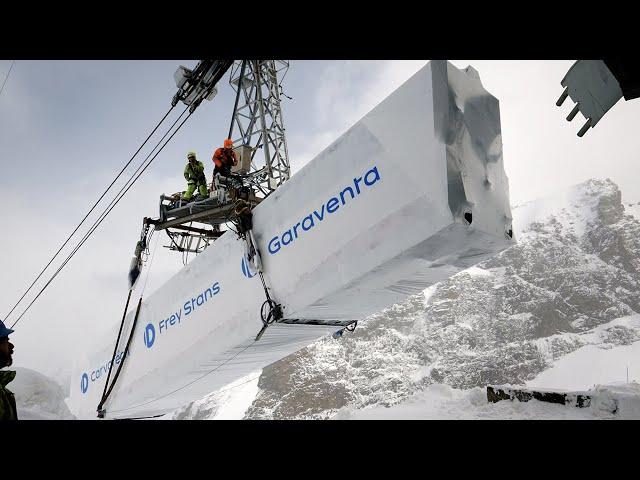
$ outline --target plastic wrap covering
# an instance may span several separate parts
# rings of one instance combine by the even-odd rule
[[[125,364],[105,408],[107,418],[136,417],[161,414],[201,397],[302,348],[318,337],[338,330],[336,326],[321,324],[359,320],[489,257],[512,244],[507,180],[503,166],[498,100],[485,91],[474,69],[459,70],[445,61],[434,61],[425,66],[253,210],[253,233],[261,254],[265,278],[273,298],[284,306],[284,318],[295,324],[272,324],[259,341],[253,341],[262,325],[258,311],[265,298],[259,276],[253,274],[243,258],[246,244],[229,231],[144,301]],[[72,384],[71,406],[79,416],[95,417],[119,326],[114,324],[114,331],[87,360],[80,363]],[[124,332],[130,332],[133,313],[128,314]],[[123,340],[115,363],[122,363]]]

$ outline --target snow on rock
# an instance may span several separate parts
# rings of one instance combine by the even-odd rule
[[[608,385],[599,385],[586,393],[592,397],[591,405],[586,408],[580,408],[532,400],[525,402],[507,400],[494,403],[487,402],[486,389],[478,387],[466,390],[458,390],[442,384],[433,384],[396,405],[389,407],[378,406],[360,410],[344,407],[332,418],[338,420],[382,420],[386,419],[407,420],[434,419],[512,420],[517,419],[551,420],[558,419],[640,419],[640,383],[625,384],[620,383]]]
[[[14,369],[17,377],[7,386],[15,395],[19,420],[46,420],[75,419],[66,404],[64,391],[60,385],[48,377],[34,370],[19,367]]]
[[[614,219],[619,219],[625,209],[621,203],[621,193],[616,184],[609,179],[590,179],[590,180],[549,196],[524,203],[513,207],[513,224],[516,235],[528,233],[529,228],[540,223],[550,223],[561,226],[562,231],[566,234],[571,234],[579,237],[585,234],[589,228],[605,216],[609,216]]]
[[[590,392],[592,396],[591,410],[596,414],[604,418],[631,419],[640,420],[640,383],[635,382],[631,383],[618,382],[613,384],[605,385],[596,385]]]
[[[545,389],[559,389],[582,390],[589,388],[597,384],[629,380],[640,380],[640,330],[638,326],[640,322],[640,314],[630,317],[616,320],[593,330],[592,334],[583,336],[583,340],[588,343],[554,362],[552,367],[544,371],[527,383],[528,387]],[[592,344],[598,337],[601,342]]]
[[[338,420],[344,419],[353,420],[382,420],[386,419],[405,420],[450,419],[482,420],[511,419],[581,419],[594,418],[590,411],[532,400],[528,402],[506,401],[491,404],[487,401],[485,389],[478,387],[466,390],[459,390],[443,384],[433,384],[399,404],[389,407],[378,406],[361,410],[342,409],[332,418]]]
[[[631,202],[633,203],[625,203],[624,205],[625,209],[625,213],[626,213],[633,216],[637,219],[640,220],[640,202],[634,202],[636,203]]]

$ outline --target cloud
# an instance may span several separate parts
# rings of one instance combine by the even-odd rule
[[[3,149],[3,145],[7,145],[9,139],[18,135],[24,140],[29,137],[23,133],[33,124],[34,114],[37,108],[37,104],[32,96],[29,95],[28,88],[24,80],[24,64],[18,60],[15,63],[10,76],[0,97],[0,160],[4,160]],[[0,86],[4,80],[6,72],[9,68],[10,62],[6,62],[6,67],[0,75]]]

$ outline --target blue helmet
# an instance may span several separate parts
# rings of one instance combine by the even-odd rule
[[[4,322],[0,320],[0,338],[7,337],[12,333],[15,331],[11,329],[10,329],[5,326]]]

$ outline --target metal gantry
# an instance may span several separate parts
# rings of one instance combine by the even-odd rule
[[[251,156],[251,166],[249,182],[265,195],[276,189],[284,182],[290,178],[290,168],[281,103],[282,90],[280,84],[289,67],[289,62],[282,60],[247,60],[242,71],[243,60],[236,60],[231,68],[230,83],[236,94],[240,88],[239,101],[232,120],[232,125],[234,145],[239,146]],[[256,155],[258,150],[262,150],[264,155]]]

